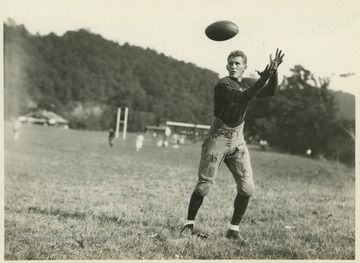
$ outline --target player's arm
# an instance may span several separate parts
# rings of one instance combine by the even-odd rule
[[[267,83],[256,96],[257,97],[268,97],[273,96],[276,94],[278,86],[278,76],[277,72],[276,72],[272,74],[272,75]]]
[[[270,53],[270,63],[273,72],[268,82],[262,90],[258,93],[256,97],[265,97],[274,96],[276,93],[278,85],[278,74],[277,70],[279,65],[283,62],[283,58],[285,54],[282,54],[282,50],[277,49],[276,52],[275,57],[276,58],[272,59],[272,55]]]
[[[246,104],[250,102],[261,90],[266,84],[272,74],[272,66],[267,65],[263,72],[259,72],[260,78],[248,89],[244,91],[241,91],[234,88],[227,82],[222,82],[218,83],[215,87],[215,97],[218,97],[227,102],[232,103],[239,103]]]

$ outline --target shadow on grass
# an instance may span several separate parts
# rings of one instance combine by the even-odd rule
[[[73,212],[63,211],[59,209],[46,209],[32,206],[28,208],[28,212],[30,213],[47,215],[59,217],[57,218],[62,219],[69,219],[67,218],[83,220],[87,218],[88,217],[90,217],[103,223],[114,223],[118,225],[123,224],[125,220],[124,219],[123,217],[119,216],[109,216],[105,214],[97,215],[91,214],[84,212]]]

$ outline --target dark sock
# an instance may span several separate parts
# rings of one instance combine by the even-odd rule
[[[194,220],[200,207],[201,207],[204,197],[196,193],[196,191],[194,191],[191,196],[191,197],[188,210],[188,215],[187,219],[190,220]]]
[[[232,225],[239,225],[244,215],[247,208],[250,196],[244,196],[237,194],[237,195],[234,202],[234,211],[233,216],[231,222]]]

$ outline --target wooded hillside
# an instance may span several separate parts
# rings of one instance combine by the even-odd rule
[[[50,109],[70,120],[71,127],[101,130],[108,129],[113,124],[117,106],[129,107],[129,130],[141,130],[147,125],[158,124],[167,120],[181,121],[195,123],[210,124],[212,113],[212,88],[218,78],[217,74],[209,70],[200,68],[193,64],[175,60],[153,50],[132,46],[127,43],[121,45],[105,39],[98,34],[94,34],[82,29],[76,32],[67,32],[61,37],[54,34],[43,36],[30,34],[23,25],[10,25],[4,24],[5,74],[5,117],[17,116],[25,112],[31,107],[38,107]]]

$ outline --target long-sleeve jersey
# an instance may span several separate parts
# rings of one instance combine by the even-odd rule
[[[241,124],[244,120],[247,109],[251,101],[256,97],[267,97],[275,95],[277,90],[278,82],[277,74],[272,75],[267,83],[260,79],[244,78],[239,82],[235,79],[229,77],[225,77],[219,80],[215,86],[214,97],[214,116],[218,118],[230,127],[235,127]]]

